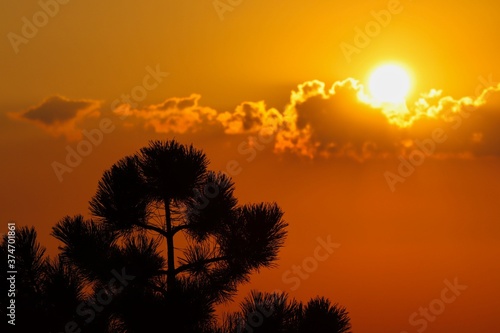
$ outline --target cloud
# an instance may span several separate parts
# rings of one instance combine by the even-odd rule
[[[432,132],[436,129],[442,129],[446,136],[447,140],[436,146],[435,156],[500,156],[500,85],[483,89],[476,97],[466,97],[455,99],[449,96],[442,96],[439,92],[430,98],[424,97],[415,103],[413,110],[414,117],[406,130],[404,140],[411,140],[408,149],[414,149],[417,141],[421,141],[432,137]]]
[[[132,109],[129,104],[123,104],[117,107],[113,112],[124,119],[131,117],[143,123],[144,127],[148,128],[152,128],[159,133],[173,133],[182,134],[188,132],[196,132],[203,126],[211,125],[215,124],[217,111],[211,108],[198,105],[201,95],[193,94],[189,97],[183,98],[169,98],[160,104],[150,105],[140,109]]]
[[[227,134],[241,134],[259,132],[261,131],[270,133],[275,131],[282,121],[282,116],[280,112],[273,108],[267,109],[263,101],[257,102],[244,102],[237,106],[234,111],[220,112],[209,107],[200,105],[201,96],[197,94],[192,94],[191,96],[183,98],[174,97],[166,100],[160,104],[151,105],[138,109],[134,109],[128,104],[119,105],[113,112],[117,115],[123,118],[134,119],[138,121],[146,128],[152,128],[159,133],[173,133],[177,134],[192,133],[214,126],[220,129]]]
[[[291,95],[290,102],[284,112],[284,117],[290,122],[276,134],[275,151],[279,153],[290,152],[311,157],[339,157],[346,156],[360,160],[377,157],[405,155],[418,148],[418,143],[432,138],[433,132],[437,129],[445,134],[446,140],[437,144],[434,153],[434,157],[451,156],[455,157],[488,156],[500,156],[500,85],[478,89],[476,97],[466,97],[455,99],[449,96],[442,96],[442,91],[436,90],[423,94],[415,101],[397,107],[384,105],[374,102],[364,91],[364,87],[356,80],[349,79],[335,83],[328,91],[323,82],[313,81],[302,83]]]
[[[277,109],[273,108],[267,109],[265,104],[262,100],[258,102],[245,102],[237,106],[233,112],[228,112],[228,111],[221,113],[217,116],[217,120],[220,122],[224,129],[224,132],[228,134],[237,134],[259,132],[266,134],[274,133],[282,124],[283,120],[283,116]]]
[[[420,95],[416,100],[400,106],[382,105],[371,99],[360,82],[350,78],[335,83],[328,89],[325,83],[315,80],[302,83],[291,93],[289,102],[282,111],[267,107],[264,101],[253,102],[245,101],[238,105],[231,111],[219,111],[199,104],[201,96],[195,94],[185,98],[171,98],[160,104],[148,106],[141,109],[132,109],[127,105],[122,105],[114,112],[124,117],[133,117],[157,132],[166,133],[191,133],[215,127],[227,135],[244,135],[252,141],[250,134],[274,136],[274,151],[278,154],[293,154],[315,158],[349,157],[361,161],[371,158],[383,158],[400,155],[406,155],[419,146],[416,144],[430,138],[435,129],[442,129],[448,139],[436,146],[435,157],[448,156],[462,157],[467,156],[500,155],[500,86],[482,87],[476,90],[476,96],[457,99],[443,95],[443,91],[434,89]]]
[[[443,132],[447,139],[437,144],[432,155],[437,158],[446,157],[500,156],[500,85],[482,86],[477,88],[473,97],[467,96],[458,99],[443,95],[443,91],[434,89],[403,105],[396,106],[377,103],[368,96],[361,82],[351,79],[335,82],[329,89],[324,82],[315,80],[304,82],[291,92],[289,101],[283,110],[267,107],[264,101],[244,101],[231,110],[220,111],[200,104],[201,96],[195,93],[187,97],[171,97],[161,103],[135,108],[128,104],[121,104],[112,112],[122,118],[121,126],[150,128],[159,133],[187,134],[202,131],[211,131],[215,135],[240,136],[242,140],[255,140],[257,135],[265,135],[277,154],[290,154],[318,158],[336,158],[347,157],[362,161],[372,158],[383,158],[406,155],[419,148],[419,143],[428,142],[436,129]],[[86,100],[70,100],[56,95],[38,105],[12,117],[34,123],[55,135],[63,135],[70,139],[79,138],[83,119],[100,114],[98,102]]]
[[[281,152],[292,152],[311,157],[320,156],[326,157],[347,155],[357,159],[362,159],[376,155],[384,155],[395,151],[398,127],[390,123],[381,108],[375,107],[364,101],[366,99],[363,86],[352,78],[336,83],[327,91],[324,82],[316,81],[306,82],[298,86],[297,91],[292,92],[290,102],[284,111],[284,115],[288,125],[278,132],[274,151]]]
[[[19,113],[9,113],[9,116],[13,119],[25,121],[32,123],[46,131],[50,134],[57,137],[61,136],[65,136],[68,141],[81,139],[82,135],[80,125],[87,117],[96,117],[100,115],[99,108],[101,102],[88,100],[72,100],[59,96],[52,96],[43,101],[40,105],[31,108]]]

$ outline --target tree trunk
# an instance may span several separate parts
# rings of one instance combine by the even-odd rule
[[[176,280],[175,277],[175,267],[174,244],[174,236],[172,232],[172,224],[170,206],[170,199],[165,199],[164,202],[165,209],[166,229],[167,235],[166,239],[167,245],[167,262],[168,266],[167,273],[167,291],[171,291],[175,289]]]

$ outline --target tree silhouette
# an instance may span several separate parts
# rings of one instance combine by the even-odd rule
[[[14,299],[16,308],[15,326],[7,324],[7,320],[3,320],[2,325],[6,328],[1,332],[12,332],[14,327],[19,332],[63,332],[68,322],[74,321],[74,325],[78,326],[83,323],[76,317],[75,310],[79,306],[93,296],[84,293],[84,282],[81,276],[58,258],[52,259],[45,255],[46,250],[37,240],[37,234],[34,228],[24,226],[16,230],[15,255],[15,265],[17,273],[15,277],[15,297],[9,297],[6,291],[0,299],[0,314],[4,319],[8,318],[10,299]],[[87,328],[95,332],[104,332],[105,324],[98,318]],[[9,252],[7,235],[5,235],[0,245],[0,255],[6,259]],[[0,278],[5,282],[10,275],[3,269],[0,273]],[[7,286],[6,290],[11,289]]]
[[[327,299],[323,297],[317,297],[310,300],[303,309],[303,311],[300,319],[299,330],[300,333],[346,333],[350,332],[351,326],[347,310],[337,304],[333,304]]]
[[[223,321],[221,326],[214,332],[219,333],[273,333],[277,332],[288,333],[349,333],[351,328],[350,320],[347,310],[337,304],[332,304],[329,300],[322,297],[318,297],[311,299],[304,307],[303,303],[289,298],[286,293],[264,293],[256,291],[252,291],[243,301],[240,306],[240,311],[226,316]]]
[[[157,327],[158,323],[167,323],[178,332],[201,332],[213,326],[215,304],[229,300],[236,293],[238,284],[248,281],[251,273],[265,267],[272,267],[285,238],[287,224],[282,220],[283,212],[275,203],[240,205],[234,195],[234,184],[226,175],[207,170],[208,161],[204,153],[191,146],[182,145],[175,141],[152,141],[138,152],[119,161],[103,174],[96,193],[90,202],[90,211],[95,219],[86,221],[82,216],[65,217],[53,229],[52,235],[63,242],[61,257],[92,286],[95,292],[106,287],[113,278],[112,270],[121,271],[134,279],[119,294],[113,294],[113,301],[105,307],[109,313],[109,324],[115,331],[144,332]]]
[[[216,322],[215,305],[230,300],[240,284],[248,281],[251,274],[265,267],[272,267],[286,236],[282,210],[274,203],[264,203],[240,205],[234,195],[234,183],[226,175],[207,170],[208,160],[200,150],[171,141],[152,141],[138,152],[119,161],[104,173],[90,202],[91,220],[80,215],[63,217],[52,229],[52,236],[61,241],[60,253],[53,259],[45,255],[45,248],[40,245],[34,227],[19,227],[16,237],[16,327],[19,331],[56,332],[128,333],[158,331],[159,326],[174,332],[205,333],[277,332],[290,333],[349,333],[351,325],[346,309],[321,297],[313,298],[305,305],[283,293],[264,293],[253,291],[240,305],[240,311],[226,315],[221,324]],[[7,317],[9,300],[6,293],[0,297],[0,316]],[[0,244],[0,255],[6,258],[9,253],[8,239],[6,234]],[[0,276],[8,284],[7,273],[2,270]]]

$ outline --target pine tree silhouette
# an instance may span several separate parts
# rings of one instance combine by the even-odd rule
[[[275,203],[240,205],[234,195],[234,184],[226,175],[207,170],[208,161],[203,152],[191,146],[182,145],[175,141],[153,141],[137,153],[121,160],[106,171],[99,182],[97,192],[90,202],[90,209],[94,219],[85,221],[82,216],[65,217],[53,229],[53,235],[62,242],[62,256],[93,285],[105,285],[113,278],[109,271],[123,268],[135,279],[106,307],[113,315],[113,325],[126,328],[127,332],[144,332],[161,324],[176,328],[176,332],[194,332],[206,330],[214,324],[214,305],[231,299],[236,292],[238,285],[248,280],[251,273],[264,267],[272,267],[286,236],[286,223],[282,220],[283,212]]]

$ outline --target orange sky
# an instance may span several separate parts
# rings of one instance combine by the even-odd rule
[[[268,291],[280,289],[303,301],[321,294],[349,308],[354,332],[416,332],[424,326],[410,323],[411,314],[439,299],[448,279],[468,286],[434,321],[428,321],[425,332],[498,333],[500,311],[500,223],[500,177],[500,66],[498,62],[499,6],[489,1],[367,1],[352,4],[325,0],[280,2],[221,0],[217,11],[213,1],[90,1],[61,4],[47,0],[45,22],[40,2],[31,1],[0,3],[0,28],[5,37],[0,45],[0,147],[1,161],[0,221],[35,226],[52,255],[59,245],[49,236],[51,227],[65,215],[85,214],[102,172],[122,157],[135,152],[152,139],[177,139],[203,149],[211,161],[210,168],[233,174],[240,203],[275,201],[284,209],[290,232],[276,269],[263,271],[242,288],[238,300],[252,288]],[[406,104],[408,115],[394,119],[380,107],[360,100],[370,72],[380,63],[401,62],[411,73],[413,85]],[[297,289],[291,291],[290,270],[314,255],[320,237],[341,244],[326,260],[321,261]],[[70,167],[67,160],[68,149],[90,152]],[[372,29],[366,41],[357,34]],[[24,26],[35,19],[35,32]],[[346,44],[358,50],[346,55]],[[86,145],[90,134],[98,144]]]

